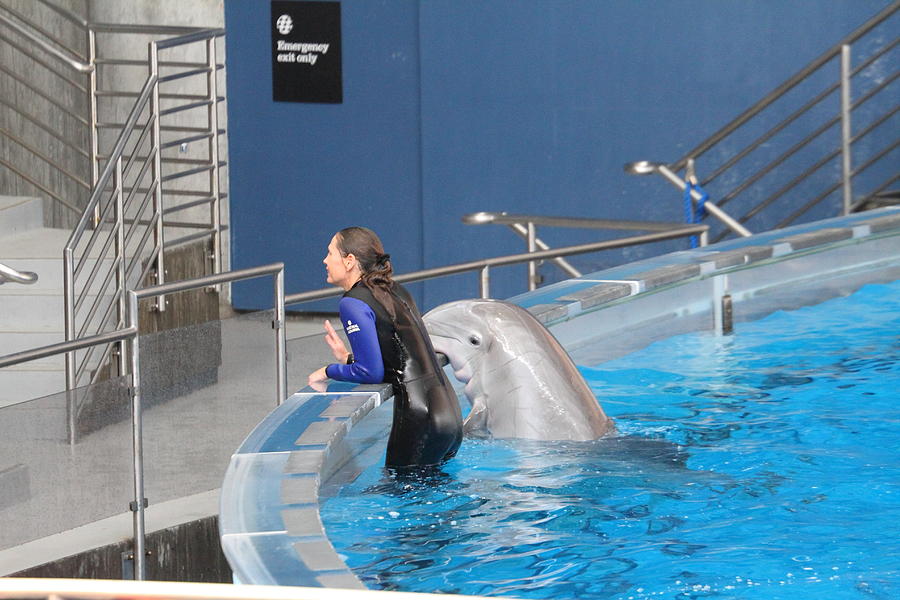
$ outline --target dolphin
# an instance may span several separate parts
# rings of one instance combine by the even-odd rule
[[[426,313],[423,318],[435,350],[447,356],[457,379],[465,384],[464,392],[471,402],[472,408],[464,423],[465,433],[483,437],[584,441],[595,439],[615,431],[613,421],[606,415],[570,357],[550,332],[528,311],[514,304],[492,299],[471,299],[443,304]]]

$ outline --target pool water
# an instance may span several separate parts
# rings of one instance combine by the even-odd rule
[[[900,598],[900,282],[884,285],[869,285],[848,297],[738,325],[733,335],[721,336],[708,332],[675,336],[617,360],[580,368],[608,414],[615,418],[621,437],[585,443],[466,440],[457,456],[439,473],[406,480],[391,478],[376,464],[322,505],[322,519],[335,548],[362,581],[372,589],[457,593],[524,598],[711,598]]]

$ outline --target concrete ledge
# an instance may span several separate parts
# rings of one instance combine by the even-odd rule
[[[219,489],[151,506],[145,511],[145,525],[148,536],[147,547],[158,559],[147,562],[151,578],[178,581],[231,582],[231,572],[220,549],[217,520]],[[0,576],[35,577],[85,577],[101,579],[120,579],[124,576],[122,555],[132,549],[133,515],[128,512],[20,545],[0,552]],[[194,568],[204,578],[196,579],[192,572]]]
[[[790,244],[792,249],[796,251],[841,241],[849,239],[853,237],[853,232],[851,228],[830,228],[783,238],[782,241]]]
[[[626,283],[604,283],[560,297],[560,300],[580,302],[582,310],[621,298],[627,297],[633,293],[633,287]]]

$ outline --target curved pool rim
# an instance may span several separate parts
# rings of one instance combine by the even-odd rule
[[[721,330],[728,325],[728,303],[734,322],[754,320],[779,309],[791,309],[847,294],[868,283],[893,281],[900,278],[900,208],[892,207],[759,234],[702,248],[676,252],[567,280],[508,299],[533,312],[574,356],[590,351],[594,363],[632,352],[656,340],[689,331]],[[221,491],[219,523],[222,547],[239,583],[366,589],[332,547],[319,517],[319,494],[382,457],[389,421],[374,410],[390,398],[390,386],[332,383],[324,394],[302,389],[264,419],[233,454]],[[603,338],[602,355],[597,355],[595,340]]]

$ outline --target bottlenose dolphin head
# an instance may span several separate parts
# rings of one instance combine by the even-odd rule
[[[446,355],[458,381],[469,384],[479,369],[484,357],[493,343],[493,337],[479,308],[482,304],[492,302],[488,300],[463,300],[442,305],[428,312],[423,318],[435,351]],[[467,395],[471,400],[470,391],[467,389]]]
[[[553,335],[527,310],[512,303],[487,299],[457,301],[439,306],[425,314],[423,318],[435,351],[446,355],[457,379],[465,384],[464,391],[472,406],[464,423],[465,431],[470,434],[486,434],[500,438],[521,438],[555,440],[586,440],[595,439],[613,430],[612,422],[601,409],[596,398],[571,359]]]

